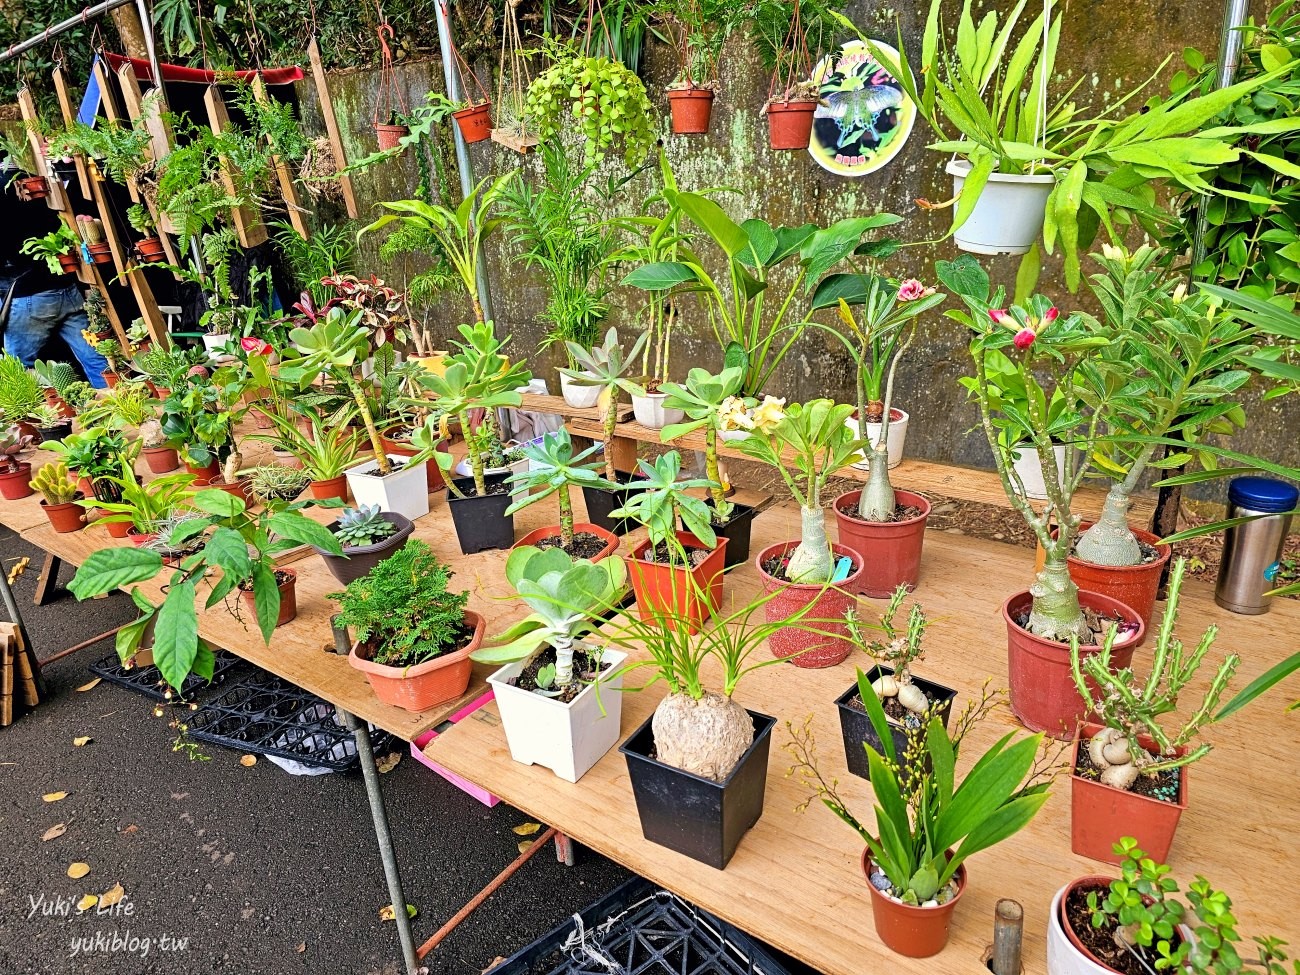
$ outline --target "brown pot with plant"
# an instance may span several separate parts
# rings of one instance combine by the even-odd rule
[[[85,523],[85,511],[79,503],[83,496],[70,476],[65,462],[48,462],[40,468],[31,483],[31,487],[43,495],[41,506],[55,531],[61,533],[79,531]]]
[[[6,500],[19,500],[30,496],[34,492],[31,483],[31,464],[20,460],[21,456],[30,449],[34,441],[33,437],[24,433],[16,426],[11,426],[0,435],[0,495]]]

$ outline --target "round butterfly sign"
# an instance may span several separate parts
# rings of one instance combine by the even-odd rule
[[[916,107],[893,75],[877,61],[865,43],[855,40],[845,43],[839,51],[824,58],[814,70],[813,80],[820,84],[820,102],[816,111],[809,152],[822,167],[838,175],[857,177],[876,171],[895,158],[906,142],[916,119]],[[897,51],[887,44],[875,43],[897,63]]]

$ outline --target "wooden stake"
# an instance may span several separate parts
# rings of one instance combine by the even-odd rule
[[[306,211],[301,202],[294,180],[294,175],[287,162],[277,155],[273,155],[272,159],[275,167],[283,201],[291,224],[301,237],[306,238],[311,234],[304,216]],[[254,96],[259,103],[267,104],[272,101],[260,76],[254,78],[253,86]]]
[[[64,122],[66,128],[70,129],[75,119],[71,103],[66,75],[61,67],[56,67],[51,74],[56,95]],[[73,157],[83,198],[89,200],[92,196],[91,183],[85,156],[77,152]]]
[[[327,79],[317,40],[314,36],[308,45],[308,53],[321,111],[337,168],[340,172],[348,167],[347,158],[338,123],[329,91]],[[352,219],[359,218],[359,211],[350,175],[343,174],[338,177],[342,191],[348,216]]]

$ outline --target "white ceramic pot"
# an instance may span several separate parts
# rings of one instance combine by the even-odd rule
[[[230,333],[203,333],[202,340],[205,351],[212,357],[218,350],[228,345],[232,339]]]
[[[560,380],[562,396],[567,405],[574,408],[594,408],[599,400],[602,390],[601,386],[585,386],[576,384],[568,375],[561,373]],[[590,376],[590,372],[584,374]]]
[[[904,456],[905,441],[910,414],[900,409],[891,407],[891,418],[886,446],[887,452],[887,466],[892,469],[900,464]],[[873,443],[879,438],[883,424],[868,422],[866,438]],[[855,439],[861,436],[857,416],[850,416],[844,423],[850,429]],[[859,454],[852,466],[864,470],[869,469],[869,461],[865,454]]]
[[[636,422],[650,429],[661,429],[666,426],[682,422],[685,416],[684,411],[665,408],[663,404],[667,398],[666,394],[650,393],[643,396],[632,395],[632,403]]]
[[[1012,450],[1013,467],[1019,477],[1027,498],[1033,500],[1045,500],[1048,496],[1038,455],[1032,448],[1022,448]],[[1055,445],[1053,449],[1059,477],[1063,468],[1066,449],[1064,445]]]
[[[381,511],[398,513],[413,521],[430,511],[425,462],[412,465],[406,457],[387,455],[389,461],[397,469],[384,478],[377,475],[378,466],[373,457],[344,472],[356,505],[378,505]]]
[[[1086,956],[1075,947],[1064,930],[1060,920],[1060,903],[1069,884],[1057,891],[1051,903],[1048,922],[1047,945],[1047,975],[1115,975],[1109,967],[1097,963]]]
[[[1047,201],[1057,180],[1054,175],[1015,175],[996,173],[991,174],[970,217],[954,234],[955,243],[961,250],[984,255],[1007,254],[1015,255],[1027,253],[1042,231]],[[966,159],[953,159],[945,169],[953,178],[955,195],[960,194],[972,166]]]
[[[494,693],[512,759],[523,764],[545,766],[566,781],[577,782],[620,738],[622,691],[622,676],[600,682],[598,700],[595,686],[588,686],[568,705],[509,684],[521,673],[528,661],[522,661],[502,667],[487,679]],[[626,654],[607,649],[604,656],[605,663],[617,670],[626,659]]]

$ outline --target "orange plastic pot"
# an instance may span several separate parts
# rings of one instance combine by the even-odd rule
[[[591,557],[590,561],[596,562],[613,555],[619,546],[620,540],[618,536],[596,525],[588,523],[574,523],[574,534],[588,533],[598,536],[607,544],[597,555]],[[561,533],[559,526],[553,525],[536,529],[528,533],[511,547],[513,549],[536,545],[542,540],[550,538],[557,538]]]
[[[208,487],[221,490],[241,499],[247,504],[249,499],[248,484],[246,480],[237,477],[236,482],[230,483],[223,481],[215,481],[209,483]]]
[[[165,447],[147,448],[142,450],[147,465],[152,473],[161,475],[174,471],[179,467],[180,463],[178,452],[174,448]]]
[[[347,482],[345,476],[341,475],[338,477],[325,480],[312,480],[308,486],[308,492],[312,498],[318,500],[337,499],[347,501]]]
[[[464,141],[468,144],[481,142],[489,138],[492,130],[491,107],[490,101],[482,104],[473,106],[454,112],[453,115]]]
[[[719,538],[717,545],[700,564],[689,569],[648,561],[642,558],[650,548],[650,540],[646,539],[634,547],[627,563],[640,617],[644,621],[653,621],[657,614],[670,614],[680,620],[687,621],[688,632],[697,633],[703,621],[721,605],[724,578],[726,538]],[[707,549],[706,545],[690,532],[678,531],[675,537],[688,549]],[[675,626],[675,622],[666,620],[664,625]]]
[[[119,378],[115,372],[109,371],[104,371],[101,374],[103,380],[108,388],[112,389],[117,386]]]
[[[292,621],[296,616],[297,609],[296,600],[296,573],[293,569],[279,568],[273,571],[283,573],[289,576],[288,580],[278,585],[280,596],[280,605],[276,623],[277,627]],[[240,596],[251,616],[256,620],[256,605],[254,592],[241,590]]]
[[[354,644],[349,655],[349,664],[364,673],[376,696],[381,702],[413,712],[424,711],[436,705],[460,697],[467,689],[472,670],[469,654],[480,646],[484,636],[485,620],[479,614],[466,609],[464,621],[475,629],[467,645],[461,649],[408,668],[400,668],[377,664],[367,658],[359,643]]]
[[[106,242],[102,243],[88,244],[87,249],[93,262],[97,264],[108,264],[113,262],[113,256],[110,245]]]
[[[80,265],[80,261],[75,254],[70,253],[57,255],[58,261],[64,273],[76,273]]]
[[[794,100],[787,102],[774,102],[769,104],[767,108],[770,147],[774,150],[794,150],[807,149],[810,142],[814,116],[818,103],[814,100]]]
[[[862,491],[854,490],[835,498],[834,509],[840,542],[862,556],[862,569],[852,590],[872,598],[889,598],[900,584],[912,592],[918,584],[925,528],[931,506],[921,495],[896,489],[897,504],[919,508],[922,514],[904,521],[876,523],[847,515],[844,509],[859,502]]]
[[[185,470],[195,478],[192,488],[204,487],[210,484],[221,473],[219,464],[215,459],[202,466],[196,466],[186,462]]]
[[[441,469],[435,459],[431,458],[425,466],[428,492],[431,494],[445,488],[445,482],[443,478]],[[394,440],[382,435],[381,440],[386,452],[390,455],[406,457],[416,456],[417,451],[408,441]],[[439,442],[435,449],[445,451],[448,446],[448,441],[444,440]]]
[[[32,474],[32,468],[30,463],[24,462],[19,464],[18,469],[14,471],[3,470],[0,474],[0,497],[10,501],[23,499],[32,495],[34,491],[30,485]]]
[[[875,888],[870,881],[872,863],[868,847],[862,853],[862,867],[870,897],[876,931],[882,942],[893,951],[906,957],[923,958],[935,955],[944,948],[948,940],[953,913],[967,886],[966,865],[959,866],[954,876],[957,886],[956,895],[946,903],[932,907],[912,906],[897,901]]]
[[[154,262],[163,260],[165,256],[164,249],[160,239],[156,237],[147,237],[135,243],[134,248],[141,261]]]
[[[104,525],[111,537],[118,539],[126,539],[133,527],[131,522],[127,521],[109,522]]]
[[[787,541],[770,546],[759,553],[754,562],[766,593],[778,593],[763,606],[767,622],[776,623],[796,615],[810,600],[816,603],[804,618],[819,633],[809,632],[797,626],[786,627],[772,634],[767,641],[774,656],[787,658],[798,667],[813,669],[834,666],[847,658],[853,647],[846,624],[839,622],[855,601],[854,592],[863,568],[863,557],[844,544],[832,543],[832,552],[836,558],[848,556],[856,566],[850,575],[837,586],[828,588],[820,585],[791,583],[770,574],[762,566],[773,557],[784,555],[798,547],[799,541]]]
[[[82,495],[79,491],[73,501],[64,504],[50,505],[44,500],[40,501],[41,508],[45,513],[54,531],[60,533],[74,532],[81,529],[85,520],[85,510],[76,501],[81,499]]]
[[[1172,555],[1172,546],[1156,544],[1160,537],[1150,532],[1130,528],[1139,541],[1157,549],[1159,557],[1152,562],[1133,566],[1104,566],[1089,562],[1071,554],[1067,561],[1071,578],[1080,589],[1099,593],[1132,607],[1148,627],[1152,623],[1161,576]],[[1092,522],[1082,522],[1079,528],[1080,535],[1091,526]]]
[[[709,131],[711,118],[711,109],[716,94],[710,88],[671,88],[666,91],[671,111],[673,134],[704,134]]]

